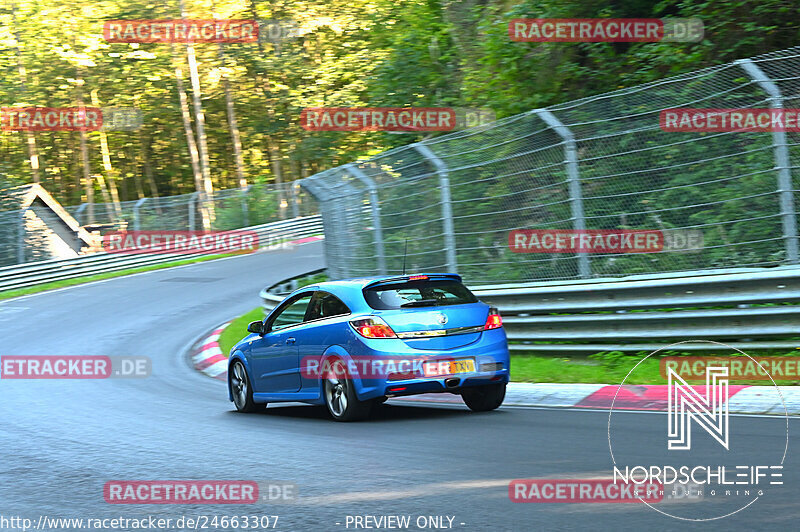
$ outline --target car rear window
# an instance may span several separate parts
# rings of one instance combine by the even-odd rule
[[[418,307],[451,305],[475,303],[479,300],[461,283],[451,280],[415,280],[388,284],[382,284],[370,287],[364,290],[365,299],[372,309],[383,310]]]

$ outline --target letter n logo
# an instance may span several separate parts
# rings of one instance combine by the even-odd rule
[[[671,368],[667,368],[668,386],[668,450],[691,450],[691,425],[692,419],[722,445],[725,449],[729,449],[728,414],[728,367],[706,367],[706,395],[702,396]]]

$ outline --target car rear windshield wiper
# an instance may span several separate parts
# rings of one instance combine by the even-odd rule
[[[409,307],[433,306],[439,305],[439,299],[420,299],[422,300],[417,300],[402,304],[400,308]]]

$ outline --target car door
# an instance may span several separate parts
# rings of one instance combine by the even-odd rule
[[[324,291],[316,291],[310,304],[306,317],[306,322],[298,328],[297,343],[301,368],[302,390],[319,389],[319,382],[318,363],[323,353],[331,345],[342,341],[341,331],[348,328],[347,324],[341,324],[351,312],[347,305],[334,295]]]
[[[251,359],[252,371],[256,380],[254,388],[257,393],[281,393],[298,391],[301,386],[298,349],[296,343],[297,339],[295,334],[297,327],[303,324],[313,290],[296,295],[284,303],[270,315],[265,324],[266,333],[251,343]]]

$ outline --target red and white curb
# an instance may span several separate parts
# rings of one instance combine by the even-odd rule
[[[591,409],[595,410],[602,409],[607,410],[613,406],[614,410],[634,410],[667,411],[668,401],[668,387],[664,385],[627,385],[583,384],[533,383],[517,383],[511,382],[508,386],[503,406],[524,406]],[[788,386],[779,387],[780,392],[773,386],[760,386],[730,385],[728,393],[728,405],[730,413],[750,414],[800,415],[800,387]],[[457,404],[463,402],[459,396],[445,393],[435,393],[398,398],[397,401]],[[701,395],[705,393],[705,385],[693,386]]]
[[[668,387],[664,385],[626,385],[622,386],[601,384],[521,383],[508,383],[504,406],[571,408],[598,410],[607,410],[612,407],[619,411],[628,410],[667,411],[668,401]],[[800,386],[764,386],[728,385],[728,407],[730,413],[749,414],[800,415]],[[197,342],[190,352],[191,361],[195,369],[212,378],[227,381],[227,371],[228,357],[221,351],[218,340],[223,330],[229,325],[230,321],[221,325]],[[417,403],[464,404],[460,396],[447,393],[430,393],[391,399],[397,402]],[[705,385],[693,386],[700,395],[705,394]]]
[[[232,321],[228,321],[218,327],[207,336],[196,343],[190,351],[190,355],[191,361],[195,369],[209,376],[223,381],[227,381],[227,367],[228,359],[227,355],[223,353],[218,343],[218,340],[222,332]],[[290,245],[299,245],[324,240],[324,236],[311,236],[284,243]],[[265,251],[274,248],[266,246],[259,251]]]
[[[307,237],[289,242],[289,244],[296,245],[324,240],[324,236],[310,236],[312,237]]]
[[[551,407],[556,408],[575,408],[595,410],[608,410],[613,406],[616,411],[631,410],[666,411],[668,403],[668,387],[664,385],[627,385],[623,386],[600,384],[519,383],[511,382],[508,386],[503,406]],[[749,414],[800,415],[800,387],[779,386],[780,394],[774,386],[729,385],[728,404],[730,413]],[[221,333],[230,322],[226,322],[196,343],[190,358],[195,368],[206,375],[223,381],[227,380],[227,357],[221,350],[217,341]],[[460,396],[447,393],[430,393],[396,398],[392,401],[414,403],[464,404]],[[705,386],[693,386],[699,393],[704,394]]]
[[[230,323],[230,321],[218,327],[207,336],[200,340],[190,352],[191,361],[195,369],[208,376],[225,381],[227,380],[227,371],[228,357],[222,352],[218,342],[219,337],[224,330]]]

